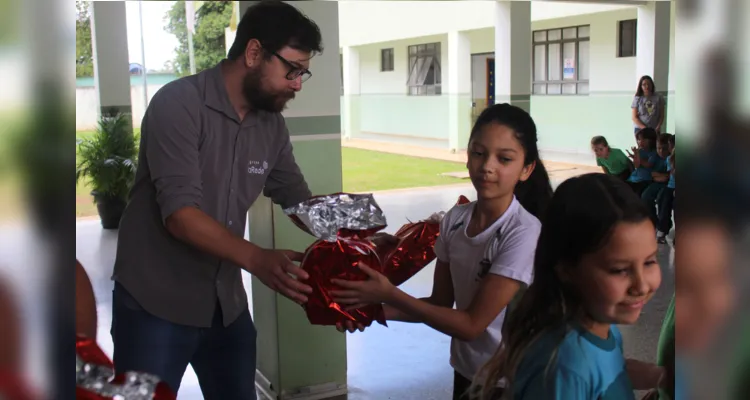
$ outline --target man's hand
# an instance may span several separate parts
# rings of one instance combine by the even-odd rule
[[[301,261],[303,254],[288,250],[277,250],[259,249],[258,253],[253,253],[252,257],[249,261],[246,270],[256,277],[267,286],[273,290],[285,296],[299,304],[307,302],[307,294],[313,293],[311,287],[299,281],[299,279],[305,280],[310,277],[305,271],[293,263],[293,261]]]
[[[338,322],[336,324],[336,329],[340,332],[344,333],[346,331],[353,333],[357,330],[361,332],[363,332],[365,328],[361,323],[356,323],[356,328],[355,325],[352,321],[348,320],[344,323]]]

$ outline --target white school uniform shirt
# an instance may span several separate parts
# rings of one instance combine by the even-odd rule
[[[483,232],[471,238],[467,236],[466,231],[476,202],[454,206],[444,217],[441,223],[440,234],[434,247],[438,260],[449,263],[453,285],[456,310],[467,310],[479,288],[482,278],[488,274],[494,274],[510,278],[528,285],[532,283],[534,256],[538,239],[541,229],[541,224],[538,219],[527,211],[514,197],[510,206],[502,216]],[[454,370],[466,378],[471,379],[496,351],[502,339],[501,331],[506,313],[506,306],[480,336],[473,341],[467,342],[452,338],[450,362]]]

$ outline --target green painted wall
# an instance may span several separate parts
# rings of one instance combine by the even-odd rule
[[[327,382],[337,381],[346,376],[346,344],[345,335],[338,334],[333,327],[314,326],[309,323],[303,309],[296,304],[284,298],[278,305],[278,315],[283,317],[278,320],[278,339],[282,344],[279,348],[279,360],[284,372],[283,380],[280,384],[281,388],[294,388]],[[342,191],[341,148],[339,139],[330,140],[298,141],[294,143],[295,157],[306,178],[313,194],[327,194]],[[278,206],[274,213],[275,240],[277,248],[289,248],[302,251],[313,242],[313,237],[303,232],[291,223]]]
[[[341,121],[341,125],[340,132],[346,137],[350,138],[354,137],[355,138],[359,136],[359,132],[361,132],[361,99],[359,95],[346,95],[340,97]]]
[[[332,382],[342,385],[346,385],[346,338],[331,327],[314,326],[309,323],[303,308],[269,289],[253,278],[253,314],[258,332],[257,350],[258,354],[258,368],[272,384],[277,393],[285,392],[306,386]],[[295,158],[314,194],[327,194],[342,191],[341,150],[340,139],[324,140],[301,140],[293,142]],[[313,237],[303,232],[291,223],[289,219],[277,205],[272,208],[268,199],[260,198],[251,210],[250,238],[253,242],[263,247],[304,251],[313,241]],[[289,118],[293,127],[295,120],[310,120],[309,116],[298,118]],[[330,117],[311,117],[323,120]],[[290,129],[292,137],[297,133]]]
[[[377,94],[364,94],[359,96],[360,104],[361,131],[382,134],[404,135],[422,138],[447,140],[449,133],[449,116],[450,104],[448,95],[430,96],[408,96],[404,94],[381,95]]]
[[[469,138],[473,123],[472,112],[472,98],[471,94],[460,94],[458,95],[449,95],[445,96],[449,99],[450,109],[450,113],[456,116],[453,118],[449,118],[451,125],[449,135],[449,149],[455,151],[467,148]]]
[[[632,94],[594,94],[587,96],[567,96],[563,97],[543,96],[532,96],[531,105],[531,114],[535,121],[539,136],[539,147],[549,150],[584,153],[590,152],[590,138],[596,135],[602,135],[606,137],[612,147],[629,148],[635,145],[633,125],[631,120],[630,107],[633,98]]]
[[[629,148],[635,144],[630,111],[633,94],[629,92],[601,92],[583,96],[531,96],[531,114],[538,127],[540,149],[587,154],[590,150],[590,140],[593,135],[604,135],[614,147]],[[416,138],[449,140],[446,145],[452,148],[455,143],[464,149],[472,125],[470,96],[455,95],[427,96],[385,95],[361,95],[357,107],[362,132],[411,136]],[[667,99],[668,108],[666,132],[675,132],[674,94],[670,94]],[[457,120],[465,132],[452,132],[451,125]],[[450,112],[457,112],[461,115],[456,119],[450,118]],[[342,120],[342,130],[346,124]]]
[[[150,85],[163,85],[179,78],[174,74],[147,74],[147,83]],[[76,88],[91,87],[95,87],[95,82],[94,77],[76,77]],[[131,86],[144,84],[142,76],[134,75],[130,75]]]

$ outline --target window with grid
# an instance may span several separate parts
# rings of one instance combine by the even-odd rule
[[[437,95],[441,94],[441,90],[440,43],[433,43],[408,46],[408,77],[407,86],[409,95]]]
[[[387,49],[381,49],[381,72],[394,71],[394,48],[389,48]]]
[[[590,53],[590,26],[581,26],[537,31],[533,32],[533,95],[585,95],[589,93]]]
[[[618,21],[618,57],[632,57],[636,56],[637,40],[637,19],[632,20]]]

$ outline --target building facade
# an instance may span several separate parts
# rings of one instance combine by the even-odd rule
[[[490,103],[509,102],[529,110],[539,129],[540,147],[547,157],[560,159],[590,155],[590,138],[595,135],[605,135],[613,146],[629,148],[634,145],[630,107],[641,75],[652,75],[658,92],[666,98],[668,111],[663,132],[674,132],[674,115],[670,98],[674,97],[672,70],[674,54],[674,1],[610,1],[578,3],[562,1],[456,1],[380,2],[339,2],[341,50],[342,131],[345,138],[360,138],[421,145],[455,151],[465,149],[473,120]]]

